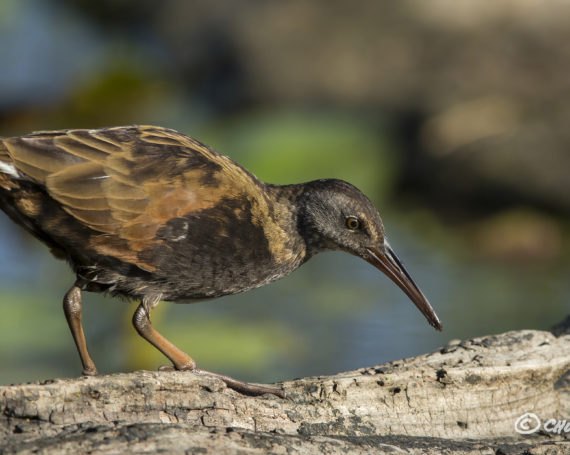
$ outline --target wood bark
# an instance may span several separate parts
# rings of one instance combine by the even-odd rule
[[[434,353],[330,376],[304,378],[283,383],[288,398],[246,396],[229,389],[218,379],[186,372],[141,371],[125,374],[65,379],[0,387],[0,454],[141,453],[204,454],[371,453],[444,454],[570,454],[570,432],[553,433],[543,429],[526,436],[515,432],[515,420],[529,411],[540,418],[543,425],[549,418],[570,421],[570,335],[567,321],[554,332],[526,330],[452,342]]]

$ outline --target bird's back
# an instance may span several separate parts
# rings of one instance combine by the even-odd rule
[[[147,125],[89,130],[49,131],[0,140],[0,207],[15,221],[48,245],[57,256],[68,259],[77,273],[88,281],[91,288],[137,297],[153,292],[172,300],[214,297],[255,287],[291,271],[302,259],[302,249],[284,230],[292,221],[287,209],[268,197],[266,186],[238,164],[189,137],[172,130]]]

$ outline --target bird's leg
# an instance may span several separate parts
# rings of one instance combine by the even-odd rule
[[[83,365],[83,369],[82,374],[90,376],[97,375],[97,370],[93,361],[88,351],[81,321],[82,315],[82,302],[81,289],[76,281],[72,288],[65,294],[63,301],[63,307],[65,315]]]
[[[139,334],[167,357],[173,364],[177,370],[195,370],[196,364],[194,360],[187,354],[178,348],[165,338],[157,331],[152,326],[150,318],[150,312],[160,301],[160,296],[150,299],[144,299],[135,311],[132,321],[135,328]]]
[[[160,296],[149,299],[144,299],[136,310],[133,316],[133,324],[138,333],[167,357],[173,364],[175,369],[180,370],[187,370],[199,374],[214,376],[219,378],[226,383],[227,386],[233,389],[247,394],[258,395],[269,393],[284,398],[286,394],[280,389],[243,382],[228,376],[211,372],[198,368],[195,361],[187,354],[174,345],[153,328],[150,319],[150,311],[160,302]]]

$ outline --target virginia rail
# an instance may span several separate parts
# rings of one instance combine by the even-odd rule
[[[88,352],[81,321],[82,291],[104,292],[141,301],[133,316],[133,324],[139,334],[163,353],[177,369],[218,376],[231,388],[250,394],[272,393],[283,397],[282,390],[248,383],[199,369],[193,359],[162,336],[151,324],[150,313],[160,301],[191,302],[247,291],[286,276],[315,254],[327,250],[342,250],[362,258],[381,270],[401,288],[436,329],[441,330],[440,322],[432,308],[388,243],[379,213],[366,196],[349,183],[333,178],[283,186],[263,183],[240,165],[190,137],[173,130],[151,126],[123,127],[36,132],[25,136],[0,139],[0,205],[10,218],[47,245],[55,256],[68,261],[76,275],[76,281],[63,299],[63,308],[83,365],[83,375],[94,375],[98,372]]]

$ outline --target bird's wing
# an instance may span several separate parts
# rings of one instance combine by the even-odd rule
[[[215,206],[222,198],[241,193],[246,187],[256,186],[255,177],[228,158],[221,155],[195,140],[173,130],[148,126],[130,126],[89,130],[72,130],[39,132],[32,135],[7,139],[3,141],[16,169],[21,176],[43,186],[49,195],[58,202],[67,213],[92,230],[128,244],[128,250],[140,251],[156,238],[160,228],[170,221],[186,214]]]

